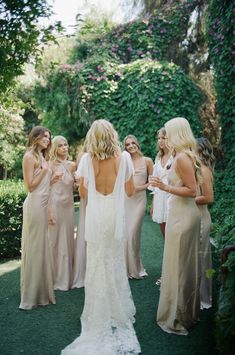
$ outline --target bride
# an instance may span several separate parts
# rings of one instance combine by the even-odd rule
[[[133,166],[128,152],[121,153],[118,140],[118,136],[111,123],[105,120],[96,120],[92,125],[86,136],[87,153],[83,155],[76,174],[79,179],[81,198],[88,197],[85,225],[85,237],[87,244],[87,264],[85,282],[85,302],[81,320],[82,330],[80,336],[76,339],[62,351],[61,355],[120,355],[139,354],[141,350],[133,327],[135,308],[127,278],[124,254],[125,232],[124,209],[124,201],[125,193],[129,196],[134,194],[133,173]]]

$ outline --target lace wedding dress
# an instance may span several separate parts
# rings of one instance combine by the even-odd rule
[[[87,242],[87,264],[85,282],[85,302],[81,319],[82,331],[79,337],[62,351],[62,355],[128,355],[140,353],[140,348],[133,325],[134,319],[135,309],[126,273],[124,253],[124,238],[125,234],[124,211],[125,183],[133,173],[133,166],[129,154],[126,152],[122,153],[120,165],[113,192],[108,195],[103,195],[96,190],[94,172],[91,158],[88,153],[83,156],[78,169],[77,176],[83,176],[88,190],[88,202],[86,210],[85,233],[85,238]]]

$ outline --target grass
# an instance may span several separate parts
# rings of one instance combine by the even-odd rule
[[[26,311],[19,310],[20,296],[20,260],[11,260],[0,264],[0,355],[59,355],[62,349],[76,338],[80,332],[80,316],[82,311],[84,299],[84,289],[76,289],[66,292],[56,291],[56,298],[57,304]],[[146,215],[142,232],[142,250],[143,262],[149,276],[142,280],[131,280],[130,283],[137,311],[135,327],[143,355],[211,355],[216,354],[214,347],[213,321],[214,313],[213,309],[201,311],[199,324],[186,336],[170,335],[164,332],[157,326],[155,321],[159,295],[159,287],[155,285],[156,279],[160,276],[162,259],[163,241],[159,231],[158,225],[152,222],[150,217]]]

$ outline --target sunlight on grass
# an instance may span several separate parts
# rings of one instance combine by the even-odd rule
[[[1,264],[0,265],[0,276],[4,276],[3,275],[12,271],[20,267],[21,263],[22,262],[18,259],[16,260],[12,260],[5,262]]]

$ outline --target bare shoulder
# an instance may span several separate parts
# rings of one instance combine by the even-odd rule
[[[193,165],[191,158],[184,152],[181,152],[176,156],[175,161],[176,169],[178,172],[183,171],[189,171],[187,170],[192,169]]]
[[[177,155],[175,159],[178,165],[179,164],[186,164],[191,163],[191,159],[185,152],[181,152],[178,154]]]
[[[28,151],[24,154],[23,159],[23,161],[27,163],[34,162],[36,161],[35,157],[32,152]]]
[[[68,165],[71,172],[75,172],[76,170],[76,163],[72,161],[68,161]]]
[[[147,157],[144,156],[144,160],[145,159],[147,165],[153,165],[153,162],[151,158]]]

